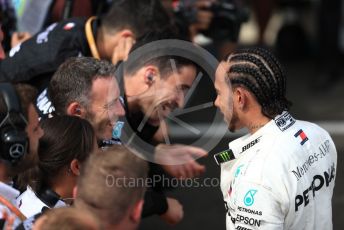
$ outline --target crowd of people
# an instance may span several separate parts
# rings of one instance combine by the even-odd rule
[[[202,176],[206,167],[195,160],[200,157],[207,157],[207,151],[198,147],[180,144],[163,143],[169,128],[166,119],[175,109],[183,109],[186,96],[202,67],[196,61],[171,53],[170,48],[143,55],[132,61],[133,55],[152,42],[168,39],[174,39],[192,42],[195,30],[205,30],[212,26],[212,4],[219,4],[216,0],[195,1],[195,8],[199,7],[201,16],[184,29],[169,9],[174,6],[170,1],[150,0],[123,0],[119,1],[99,1],[105,4],[97,7],[95,11],[90,9],[97,1],[86,1],[87,18],[79,17],[68,18],[54,22],[35,34],[26,36],[7,52],[0,48],[0,223],[3,229],[137,229],[142,218],[158,214],[167,224],[178,224],[184,217],[182,204],[176,199],[165,194],[166,189],[163,185],[147,186],[147,179],[162,175],[180,180]],[[288,112],[291,104],[286,97],[286,76],[278,61],[269,51],[259,48],[236,49],[232,46],[216,68],[214,87],[218,93],[214,104],[222,113],[229,130],[233,132],[246,127],[250,133],[229,143],[229,149],[214,156],[221,169],[221,187],[227,211],[226,229],[329,229],[332,225],[331,202],[336,172],[337,154],[333,141],[327,132],[314,124],[294,119]],[[235,19],[231,38],[221,40],[221,46],[235,41],[241,21]],[[123,139],[121,132],[135,134],[135,138]],[[150,148],[144,150],[140,142],[146,143]],[[57,1],[52,10],[59,11]],[[1,31],[0,40],[5,38]]]

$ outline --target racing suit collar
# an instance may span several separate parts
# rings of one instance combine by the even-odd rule
[[[214,155],[215,160],[218,165],[222,163],[228,162],[241,157],[247,150],[255,145],[260,142],[263,135],[269,132],[274,132],[277,128],[282,132],[292,126],[296,121],[287,111],[283,111],[280,115],[278,115],[273,119],[272,119],[262,127],[252,134],[249,133],[244,136],[233,141],[229,143],[229,149],[218,153]]]
[[[248,144],[250,147],[254,145],[259,142],[263,134],[267,132],[272,129],[275,125],[275,124],[274,120],[270,120],[269,122],[265,124],[262,128],[258,129],[255,133],[251,134],[249,133],[242,137],[235,140],[230,143],[229,144],[229,149],[231,149],[232,150],[235,157],[235,159],[240,158],[244,153],[247,148]]]
[[[248,133],[248,134],[229,143],[229,149],[226,150],[215,154],[214,158],[217,164],[219,165],[223,163],[232,161],[232,160],[240,158],[246,151],[248,149],[252,147],[259,142],[262,136],[265,131],[266,130],[274,124],[272,121],[270,121],[258,130],[253,134]]]
[[[295,123],[296,121],[291,115],[288,111],[284,111],[279,115],[278,115],[273,119],[271,120],[261,128],[257,130],[254,134],[247,134],[244,136],[234,141],[229,144],[229,148],[233,151],[235,158],[240,158],[240,157],[245,151],[245,146],[249,145],[252,146],[256,143],[259,142],[262,135],[273,130],[278,129],[283,132],[283,131],[287,129]]]

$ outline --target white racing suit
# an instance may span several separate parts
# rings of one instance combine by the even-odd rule
[[[268,123],[252,135],[248,134],[229,143],[230,155],[222,156],[225,162],[221,163],[221,187],[227,211],[226,225],[228,229],[266,229],[325,230],[332,229],[332,208],[331,201],[334,189],[337,160],[337,154],[335,146],[331,138],[327,132],[315,124],[303,121],[295,120],[289,113],[285,112]]]

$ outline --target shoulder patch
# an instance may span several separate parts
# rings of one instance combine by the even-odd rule
[[[51,31],[55,29],[54,28],[58,25],[57,23],[53,23],[42,32],[37,35],[36,42],[38,44],[40,44],[48,42],[48,36]]]
[[[286,130],[293,125],[296,121],[288,112],[285,112],[276,119],[274,121],[277,126],[281,131],[285,131]]]
[[[230,149],[223,151],[219,153],[216,153],[214,156],[214,158],[217,164],[220,165],[222,163],[230,161],[236,158],[235,157],[235,156],[232,150]]]
[[[296,133],[294,135],[295,139],[296,138],[300,137],[301,141],[300,144],[302,145],[308,141],[309,140],[305,132],[301,129]]]
[[[70,22],[66,24],[63,28],[63,29],[67,31],[70,30],[74,27],[75,27],[75,23],[74,22]]]

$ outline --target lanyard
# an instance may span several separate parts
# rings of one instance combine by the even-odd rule
[[[91,25],[93,20],[94,20],[97,18],[94,16],[88,19],[85,25],[85,30],[88,43],[93,57],[96,59],[100,60],[100,58],[96,45],[94,37],[92,31],[92,27]]]
[[[16,207],[10,202],[6,199],[4,197],[0,196],[0,204],[3,204],[5,206],[13,213],[19,218],[20,218],[21,221],[23,221],[27,218],[20,212],[20,210]]]

